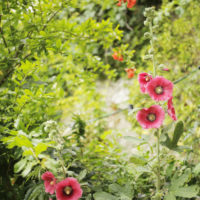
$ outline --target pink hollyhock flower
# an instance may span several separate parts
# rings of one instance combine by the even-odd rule
[[[140,89],[142,93],[146,93],[146,88],[147,84],[151,81],[152,77],[150,74],[146,73],[140,73],[138,76],[138,80],[140,85]]]
[[[158,105],[154,105],[149,108],[145,108],[141,110],[137,113],[136,118],[140,125],[145,129],[154,128],[158,128],[162,125],[165,115],[165,113],[163,109]]]
[[[44,180],[45,190],[46,193],[54,194],[56,187],[56,179],[52,173],[48,171],[42,174],[42,179]]]
[[[173,83],[170,81],[160,76],[154,78],[147,84],[146,89],[147,92],[153,100],[158,101],[165,101],[171,98],[173,90]]]
[[[73,178],[69,177],[62,181],[57,184],[56,189],[56,196],[58,200],[78,200],[82,195],[82,190],[79,183],[78,182],[75,178]]]
[[[128,73],[127,74],[129,79],[134,77],[134,72],[137,70],[132,68],[128,68],[124,70]]]
[[[174,98],[172,97],[168,100],[167,105],[168,103],[168,107],[167,111],[170,117],[175,121],[177,120],[177,118],[175,112],[175,111],[172,100]]]

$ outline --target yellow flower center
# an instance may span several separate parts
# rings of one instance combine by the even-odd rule
[[[50,185],[54,185],[54,181],[52,181],[51,180]]]
[[[156,94],[162,94],[163,92],[163,88],[161,86],[157,86],[155,89]]]
[[[156,116],[155,114],[154,114],[149,114],[147,117],[149,121],[153,122],[154,120],[155,122]]]
[[[150,81],[150,77],[147,75],[145,78],[146,83],[147,82]]]
[[[66,186],[64,189],[64,191],[66,195],[70,195],[72,192],[72,188],[70,186]]]

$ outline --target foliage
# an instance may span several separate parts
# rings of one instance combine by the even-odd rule
[[[38,199],[49,199],[50,195],[45,193],[41,174],[48,170],[61,180],[66,176],[71,176],[77,178],[83,190],[83,199],[92,200],[113,199],[117,200],[148,199],[155,197],[155,172],[158,168],[155,155],[155,143],[152,135],[141,130],[133,115],[134,110],[124,113],[138,136],[125,136],[109,128],[106,121],[107,105],[102,94],[98,90],[98,84],[103,78],[112,81],[123,77],[124,69],[128,67],[136,67],[138,71],[152,71],[152,64],[143,56],[155,54],[159,66],[158,70],[172,81],[176,81],[180,77],[191,74],[188,78],[181,81],[175,85],[175,95],[174,102],[179,122],[171,123],[168,118],[162,128],[160,162],[162,196],[167,200],[192,198],[196,198],[199,194],[200,161],[199,156],[199,100],[198,96],[200,89],[198,75],[196,71],[199,53],[199,2],[187,0],[164,1],[159,9],[160,1],[150,2],[158,8],[155,14],[154,22],[156,35],[153,53],[148,43],[149,35],[142,35],[147,31],[147,27],[143,25],[144,18],[143,13],[145,7],[150,5],[149,1],[138,1],[136,7],[129,10],[125,6],[117,7],[116,2],[92,0],[83,1],[75,0],[71,1],[53,0],[49,1],[23,0],[17,1],[12,0],[0,2],[0,111],[1,115],[0,120],[0,165],[2,169],[0,175],[0,200],[19,199],[33,200]],[[134,108],[149,106],[152,102],[148,97],[140,95],[137,82],[134,78],[129,86],[130,92],[129,103],[134,104]],[[131,148],[135,149],[135,153],[124,152],[118,142],[122,137],[131,142]],[[114,61],[111,56],[115,50],[120,50],[124,58],[123,62]],[[162,65],[170,68],[173,73],[162,71]]]

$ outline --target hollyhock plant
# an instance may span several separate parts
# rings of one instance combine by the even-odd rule
[[[112,56],[113,58],[114,59],[119,61],[123,61],[123,56],[118,52],[114,52]]]
[[[165,115],[165,113],[161,106],[157,105],[154,105],[148,108],[145,108],[141,110],[137,113],[136,118],[140,125],[145,129],[154,128],[158,128],[162,125]]]
[[[172,96],[168,101],[167,103],[168,107],[167,111],[170,117],[175,121],[177,120],[177,118],[175,112],[175,111],[172,100],[173,98]]]
[[[46,193],[54,194],[56,187],[56,179],[52,173],[48,171],[43,174],[42,175],[42,179],[44,180],[45,190]]]
[[[82,195],[82,190],[79,183],[78,182],[75,178],[69,177],[64,180],[58,183],[56,187],[56,194],[57,200],[78,200]]]
[[[142,93],[146,93],[146,88],[147,84],[151,81],[152,77],[150,74],[143,72],[145,73],[140,73],[138,76],[138,80],[140,85],[140,89]]]
[[[154,78],[147,84],[146,90],[147,92],[153,100],[158,101],[166,101],[170,98],[172,97],[173,88],[173,84],[172,82],[168,80],[163,77],[159,76],[158,76]]]
[[[134,77],[134,72],[137,70],[132,68],[128,68],[124,70],[127,72],[127,75],[129,79]]]

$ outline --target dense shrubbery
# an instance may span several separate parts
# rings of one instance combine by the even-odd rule
[[[165,200],[196,198],[199,194],[200,171],[199,151],[200,115],[199,110],[200,102],[199,98],[200,88],[197,69],[199,56],[200,14],[199,1],[183,0],[158,2],[138,1],[134,8],[128,9],[124,3],[121,7],[116,6],[117,2],[108,0],[102,1],[89,0],[85,1],[73,0],[75,1],[47,0],[37,1],[12,0],[0,2],[0,15],[0,110],[1,114],[0,123],[0,167],[0,200],[21,199],[31,200],[38,199],[49,199],[50,195],[46,193],[41,176],[45,171],[51,171],[59,181],[67,177],[74,177],[80,182],[83,193],[82,199],[108,200],[159,199],[161,195]],[[161,132],[160,139],[161,146],[159,171],[161,191],[155,189],[155,179],[158,168],[155,149],[154,134],[141,129],[133,114],[126,108],[124,112],[138,137],[127,136],[109,129],[105,120],[106,114],[106,102],[97,89],[97,81],[104,79],[111,80],[118,78],[124,78],[124,68],[136,68],[136,72],[152,72],[152,62],[143,58],[153,54],[155,56],[158,73],[176,83],[174,87],[174,104],[179,122],[172,122],[171,118],[166,119]],[[153,104],[148,95],[140,94],[137,78],[133,78],[134,82],[127,86],[130,90],[129,104],[134,104],[134,108],[148,107]],[[157,10],[154,14],[155,34],[149,38],[155,42],[153,51],[148,38],[142,35],[148,31],[148,26],[143,26],[145,18],[143,14],[145,7],[154,5]],[[117,141],[122,137],[130,141],[137,154],[125,153]],[[124,58],[122,62],[112,59],[113,52],[120,52]],[[163,66],[170,69],[169,73],[162,70]],[[179,77],[189,77],[178,82]]]

